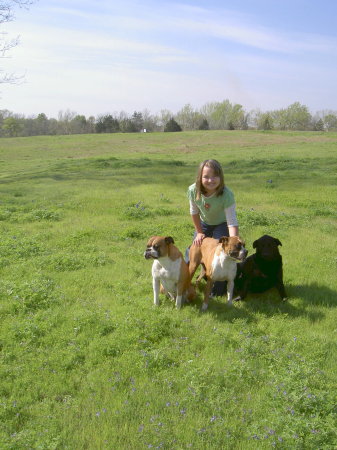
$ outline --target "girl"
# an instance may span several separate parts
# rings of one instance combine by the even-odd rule
[[[210,159],[204,161],[200,164],[195,183],[188,187],[188,196],[190,204],[190,212],[195,229],[193,244],[200,246],[205,237],[211,237],[217,239],[223,236],[238,236],[239,231],[236,213],[236,207],[233,193],[229,188],[225,186],[223,171],[219,162],[215,160]],[[213,289],[212,294],[219,296],[224,295],[226,288],[226,282],[215,282]]]

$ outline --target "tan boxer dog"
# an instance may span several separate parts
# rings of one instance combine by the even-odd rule
[[[191,284],[191,279],[187,265],[183,258],[182,254],[175,245],[172,237],[153,236],[149,239],[144,256],[147,259],[154,259],[152,267],[153,288],[154,298],[154,305],[159,306],[159,292],[166,293],[174,301],[177,308],[181,308],[183,299],[193,300],[195,296],[195,292],[194,288]]]
[[[215,281],[223,281],[227,280],[227,296],[228,304],[231,305],[233,300],[234,281],[237,270],[237,263],[243,261],[248,253],[244,246],[244,242],[237,236],[231,237],[224,236],[219,239],[207,238],[203,239],[201,246],[192,245],[190,249],[189,258],[190,258],[189,269],[191,281],[196,271],[201,262],[204,266],[198,279],[199,281],[203,275],[207,275],[207,283],[204,294],[204,301],[201,310],[206,311],[208,307],[209,298],[212,286]]]

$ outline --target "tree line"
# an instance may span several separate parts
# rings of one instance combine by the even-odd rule
[[[264,112],[260,110],[245,111],[241,104],[232,104],[228,99],[221,102],[210,102],[198,109],[193,108],[189,103],[175,114],[168,110],[162,110],[157,114],[151,114],[148,110],[136,111],[131,115],[125,112],[103,114],[96,117],[92,116],[87,117],[68,110],[59,112],[58,118],[48,118],[45,113],[41,113],[36,116],[28,117],[5,110],[0,110],[0,137],[14,137],[44,135],[82,134],[97,133],[127,133],[144,131],[148,132],[192,130],[240,130],[255,129],[262,130],[337,131],[337,111],[324,110],[312,115],[309,111],[308,107],[296,102],[286,108]]]

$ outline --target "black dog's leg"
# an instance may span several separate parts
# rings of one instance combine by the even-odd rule
[[[276,287],[280,295],[281,299],[285,300],[287,299],[287,295],[285,289],[283,281],[283,272],[282,268],[281,268],[278,274],[276,285]]]
[[[234,291],[235,295],[234,297],[234,301],[239,301],[244,299],[247,295],[250,287],[251,281],[251,277],[248,277],[248,276],[241,273],[239,278],[235,278],[235,286]]]
[[[248,294],[251,282],[251,278],[246,276],[246,277],[243,278],[243,282],[242,287],[239,292],[240,299],[243,300],[247,295]]]
[[[236,301],[243,300],[247,295],[250,289],[252,278],[251,274],[253,273],[253,269],[254,265],[252,261],[245,261],[237,265],[237,275],[235,281],[236,293],[238,294],[234,300]]]

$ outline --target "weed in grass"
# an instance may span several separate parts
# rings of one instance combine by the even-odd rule
[[[162,193],[161,192],[159,199],[160,202],[169,204],[173,202],[166,196]]]
[[[51,222],[55,221],[59,221],[61,217],[60,212],[49,208],[35,208],[27,207],[12,206],[0,209],[0,221],[7,221],[11,223],[20,223],[40,221],[49,221]]]
[[[7,235],[2,236],[0,243],[0,251],[1,257],[7,257],[11,259],[11,261],[15,260],[24,259],[30,258],[41,254],[43,248],[38,238],[30,237],[23,236],[19,234],[17,235]]]
[[[153,213],[151,212],[149,208],[142,204],[142,202],[138,202],[138,203],[130,205],[125,208],[122,213],[121,218],[127,220],[141,220],[146,218],[153,217]]]
[[[83,248],[83,250],[87,250],[87,252],[79,253],[69,253],[55,254],[43,257],[39,259],[38,265],[41,269],[46,268],[56,272],[62,272],[77,271],[89,267],[101,267],[105,266],[109,264],[113,264],[113,260],[104,252],[99,252],[89,247],[90,248]]]
[[[121,219],[129,221],[134,220],[140,220],[147,219],[153,217],[159,217],[173,215],[173,210],[162,207],[151,208],[147,206],[140,201],[135,204],[132,204],[123,209],[121,213]]]
[[[153,209],[153,214],[157,217],[161,217],[170,216],[174,214],[176,215],[180,215],[180,211],[178,210],[174,211],[171,209],[160,207]]]
[[[8,208],[1,208],[0,213],[0,221],[8,221],[10,218],[12,214],[12,210],[11,212]]]
[[[28,221],[39,221],[43,220],[52,221],[56,221],[60,220],[60,216],[59,212],[54,211],[46,209],[35,209],[37,210],[32,210],[29,214],[27,218]]]
[[[240,220],[240,224],[242,228],[246,227],[263,226],[268,226],[273,225],[277,223],[277,218],[273,215],[268,215],[262,212],[257,211],[253,209],[247,210],[238,211],[238,216]]]
[[[118,236],[118,238],[122,240],[133,239],[145,239],[147,236],[147,231],[142,228],[136,227],[138,228],[131,227],[127,227],[121,231]]]
[[[50,268],[55,271],[62,272],[72,271],[81,269],[86,266],[84,258],[78,255],[70,254],[64,255],[55,255],[49,258],[47,263]],[[43,261],[43,266],[45,263]]]
[[[28,281],[24,281],[15,283],[1,283],[0,288],[0,293],[4,300],[7,296],[8,305],[14,313],[21,312],[25,313],[43,308],[44,309],[49,307],[57,300],[54,294],[55,287],[55,283],[50,279],[39,276]]]
[[[96,238],[97,238],[97,231],[92,229],[82,229],[75,231],[68,234],[64,237],[63,246],[69,247],[73,247],[77,248],[82,245],[87,244]]]
[[[325,207],[315,208],[313,209],[312,214],[315,216],[329,217],[329,216],[336,219],[337,217],[336,209],[332,207],[326,206]]]

